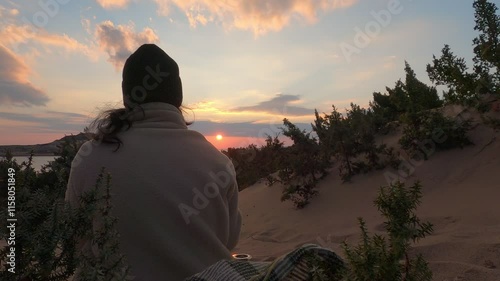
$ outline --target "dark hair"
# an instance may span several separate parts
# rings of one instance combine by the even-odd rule
[[[92,135],[92,139],[99,142],[107,144],[116,144],[117,148],[113,151],[117,151],[123,143],[117,134],[122,131],[126,131],[132,127],[133,123],[128,118],[132,112],[132,109],[126,108],[120,108],[116,109],[111,109],[103,111],[92,121],[88,128],[89,131]],[[138,104],[133,108],[139,108],[142,112],[144,119],[145,115],[145,110]],[[177,108],[181,113],[190,107],[182,106]],[[187,127],[194,122],[186,122]]]
[[[117,144],[116,152],[123,143],[117,135],[120,131],[124,130],[128,130],[132,125],[131,121],[127,118],[131,111],[126,108],[120,108],[118,109],[114,109],[106,110],[100,113],[92,122],[89,127],[89,131],[93,134],[93,139],[99,142],[110,144]]]

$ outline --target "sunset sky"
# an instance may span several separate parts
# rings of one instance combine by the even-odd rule
[[[454,53],[472,61],[472,40],[475,36],[472,0],[250,0],[64,0],[18,1],[0,0],[0,144],[32,144],[49,142],[65,135],[79,133],[100,110],[121,105],[121,69],[126,58],[143,43],[156,43],[179,63],[184,91],[184,105],[192,109],[185,114],[188,121],[195,121],[192,128],[201,132],[218,147],[245,146],[268,133],[275,134],[286,117],[306,128],[313,118],[315,108],[322,112],[330,112],[332,103],[343,109],[353,102],[366,107],[374,91],[383,91],[404,76],[404,60],[408,61],[422,81],[431,84],[424,69],[434,55],[439,55],[444,44],[450,44]],[[217,141],[216,134],[224,137]]]

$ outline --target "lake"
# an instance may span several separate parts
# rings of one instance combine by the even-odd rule
[[[33,168],[37,171],[40,171],[43,165],[45,165],[49,163],[49,161],[53,161],[56,157],[57,156],[35,156],[34,155],[32,164]],[[12,158],[14,158],[18,164],[20,164],[24,161],[28,161],[29,156],[16,156]],[[5,158],[1,156],[0,155],[0,159],[2,160]]]

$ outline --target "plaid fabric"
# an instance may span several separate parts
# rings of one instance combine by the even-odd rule
[[[220,261],[201,272],[185,280],[186,281],[286,281],[302,281],[311,280],[314,273],[319,274],[328,274],[329,277],[337,275],[344,266],[343,260],[333,252],[327,249],[311,244],[307,244],[277,259],[273,262],[258,262],[231,260],[224,260]],[[328,272],[324,272],[326,267]],[[335,279],[328,280],[335,281]]]

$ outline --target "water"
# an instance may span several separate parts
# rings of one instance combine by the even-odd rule
[[[49,163],[49,161],[53,161],[56,157],[57,156],[34,156],[33,158],[32,167],[33,167],[35,171],[40,171],[42,167],[43,166]],[[29,157],[27,156],[16,156],[12,158],[14,158],[18,164],[20,164],[24,161],[28,162]],[[5,158],[0,156],[0,160],[2,160]]]

